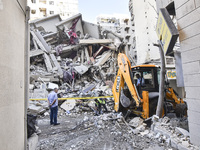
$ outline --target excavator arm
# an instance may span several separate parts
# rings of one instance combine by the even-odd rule
[[[119,106],[120,102],[124,101],[127,105],[127,106],[129,105],[131,101],[135,101],[137,108],[140,104],[140,97],[139,97],[136,89],[134,84],[133,83],[133,79],[131,70],[131,66],[130,62],[128,58],[125,54],[119,53],[118,56],[118,64],[119,68],[118,73],[115,80],[112,90],[114,98],[115,104],[114,108],[116,112],[117,111],[119,110]],[[129,90],[132,97],[132,99],[130,100],[125,96],[123,92],[124,84],[125,82]]]

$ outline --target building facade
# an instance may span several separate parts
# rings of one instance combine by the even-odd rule
[[[28,0],[28,5],[31,9],[31,17],[30,15],[31,20],[32,20],[49,16],[56,14],[60,14],[61,18],[64,19],[65,19],[78,13],[78,0]]]
[[[123,41],[125,45],[124,51],[125,53],[133,64],[134,64],[136,60],[135,59],[135,54],[134,56],[135,50],[135,28],[133,23],[129,15],[119,14],[108,15],[104,14],[105,15],[100,15],[96,17],[96,23],[102,27],[104,29],[111,31],[116,34],[118,34],[121,38],[122,36]]]
[[[157,0],[157,4],[158,10],[161,8],[167,8],[168,12],[176,16],[180,42],[180,48],[179,50],[181,54],[184,80],[185,89],[186,93],[186,100],[188,107],[188,113],[189,129],[191,142],[199,146],[200,146],[200,118],[199,120],[200,112],[200,85],[200,41],[199,43],[200,35],[200,29],[199,31],[200,23],[200,0]]]
[[[133,22],[135,29],[135,38],[136,44],[135,48],[137,52],[137,54],[135,54],[135,56],[137,60],[137,64],[142,64],[148,62],[152,60],[155,60],[160,58],[159,50],[158,47],[153,46],[153,43],[157,43],[158,37],[157,39],[156,32],[156,27],[157,17],[156,4],[155,0],[148,0],[142,1],[134,0],[130,0],[129,3],[129,9],[131,16],[131,21]]]
[[[0,120],[1,124],[0,133],[1,140],[0,141],[1,148],[0,149],[5,150],[14,150],[12,149],[22,150],[26,149],[26,125],[26,107],[25,105],[28,100],[26,94],[26,89],[28,89],[27,83],[28,75],[27,76],[28,71],[27,66],[29,62],[24,61],[29,59],[27,45],[28,40],[27,33],[28,21],[25,16],[29,16],[26,13],[26,1],[22,0],[14,1],[4,0],[0,0],[0,16],[1,20],[0,27],[0,53],[1,51],[0,60],[0,79],[1,83],[0,92],[1,97],[0,102]]]

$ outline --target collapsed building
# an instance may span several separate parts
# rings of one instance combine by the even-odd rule
[[[59,87],[63,94],[67,94],[70,92],[75,91],[83,94],[87,94],[91,90],[95,88],[99,88],[107,85],[111,88],[117,68],[117,54],[122,46],[122,38],[118,35],[112,32],[113,31],[104,30],[97,25],[83,21],[81,14],[78,14],[66,20],[61,20],[60,16],[56,15],[37,20],[30,22],[31,34],[31,40],[30,44],[31,49],[30,54],[30,98],[45,98],[47,92],[44,90],[51,90],[56,87]]]

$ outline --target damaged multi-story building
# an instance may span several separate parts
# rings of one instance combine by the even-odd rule
[[[32,20],[41,18],[46,17],[57,14],[60,14],[61,18],[64,19],[65,19],[74,15],[78,13],[78,0],[27,0],[28,6],[29,6],[31,10],[30,15],[30,19]]]

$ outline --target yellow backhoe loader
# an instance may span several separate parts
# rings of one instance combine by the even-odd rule
[[[127,112],[130,112],[140,116],[145,119],[149,118],[156,113],[157,104],[159,95],[159,87],[160,67],[155,65],[146,64],[144,65],[132,66],[128,58],[125,54],[119,53],[118,56],[118,64],[119,68],[112,90],[114,98],[114,104],[115,102],[114,108],[116,112],[123,112],[125,116]],[[170,87],[166,83],[163,111],[163,115],[170,112],[175,112],[179,117],[182,115],[186,115],[186,105],[182,99],[178,97],[177,93]],[[142,82],[138,86],[137,87],[138,80]]]

